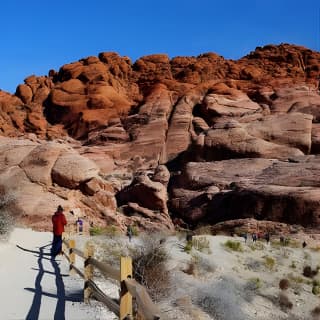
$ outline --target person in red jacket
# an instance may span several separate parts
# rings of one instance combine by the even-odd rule
[[[54,257],[58,255],[58,254],[62,252],[62,234],[64,231],[64,227],[67,223],[65,215],[63,213],[63,208],[60,204],[57,209],[57,210],[52,217],[53,231],[53,239],[51,251],[51,255]]]

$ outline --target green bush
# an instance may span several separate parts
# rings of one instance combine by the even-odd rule
[[[190,253],[192,249],[193,246],[193,242],[191,241],[187,241],[186,246],[185,244],[184,250],[185,252]]]
[[[320,293],[320,286],[318,285],[313,285],[312,289],[312,293],[315,295],[319,295]]]
[[[267,256],[265,256],[264,259],[264,263],[266,267],[270,270],[273,270],[275,266],[276,261],[275,260],[274,258]]]
[[[262,284],[262,282],[260,278],[252,278],[250,279],[249,280],[249,287],[255,290],[257,290],[261,288]]]
[[[117,226],[111,225],[104,227],[97,226],[93,227],[92,226],[89,230],[90,235],[93,236],[105,235],[106,236],[116,236],[120,234],[120,230]]]
[[[231,250],[234,251],[242,252],[243,250],[241,243],[239,241],[227,240],[224,244],[224,245],[226,248]]]

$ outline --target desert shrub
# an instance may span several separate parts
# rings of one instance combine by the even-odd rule
[[[235,251],[242,252],[243,250],[241,243],[238,241],[228,240],[224,243],[224,247],[233,251]]]
[[[185,252],[190,253],[192,249],[193,245],[193,242],[191,241],[187,241],[185,246],[184,249]]]
[[[282,290],[287,290],[289,288],[290,284],[289,280],[284,278],[285,279],[281,279],[279,282],[279,288]]]
[[[282,292],[280,292],[279,297],[279,302],[280,306],[283,311],[287,311],[288,309],[292,309],[293,305],[293,304],[289,299],[287,295]]]
[[[305,266],[303,269],[303,274],[305,277],[312,278],[318,274],[318,269],[313,270],[311,267],[312,266]]]
[[[256,271],[260,270],[261,266],[261,262],[258,260],[256,260],[252,258],[248,258],[245,263],[245,264],[249,270]]]
[[[117,226],[111,225],[109,225],[105,227],[97,226],[91,227],[89,230],[90,235],[93,236],[105,235],[106,236],[116,236],[120,234],[121,233],[119,228]]]
[[[193,237],[192,242],[192,246],[197,250],[201,252],[207,252],[209,254],[211,253],[209,240],[205,237],[203,236],[201,237]]]
[[[191,258],[187,267],[184,271],[186,273],[192,275],[196,275],[200,277],[208,277],[209,274],[215,271],[216,266],[213,264],[211,260],[204,257],[195,253],[196,254],[192,254],[192,258]]]
[[[292,261],[290,265],[290,268],[295,269],[296,267],[296,262],[294,261]]]
[[[262,282],[260,278],[256,277],[257,278],[250,278],[248,281],[246,288],[252,290],[257,290],[261,288],[262,286]]]
[[[0,240],[4,241],[8,239],[8,237],[14,226],[15,220],[9,209],[11,203],[14,201],[15,197],[14,195],[3,195],[1,196],[0,197]]]
[[[320,316],[320,306],[315,307],[311,312],[311,315],[315,318]]]
[[[250,242],[249,247],[252,251],[259,250],[263,250],[265,249],[265,245],[260,241],[256,241],[258,242],[251,243]]]
[[[159,301],[163,297],[167,295],[170,287],[170,278],[165,266],[168,259],[167,253],[157,237],[152,237],[145,234],[141,239],[142,244],[132,248],[131,253],[133,264],[133,276],[137,281],[146,287],[151,297],[155,301]]]
[[[320,293],[320,286],[316,285],[313,285],[312,288],[312,293],[315,295],[319,295]]]
[[[130,248],[127,243],[120,237],[110,237],[104,236],[97,238],[92,238],[92,242],[94,243],[95,249],[95,257],[99,260],[107,264],[116,268],[120,267],[120,256],[130,256]]]
[[[276,261],[275,260],[274,258],[267,256],[265,256],[264,259],[264,264],[269,270],[273,270],[275,266]]]

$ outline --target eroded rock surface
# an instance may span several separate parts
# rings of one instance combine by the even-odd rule
[[[13,191],[18,195],[14,206],[16,214],[31,225],[42,225],[41,216],[50,214],[59,201],[67,207],[79,206],[90,218],[124,227],[130,220],[145,229],[172,228],[171,215],[177,215],[194,224],[205,222],[212,223],[230,219],[252,217],[292,223],[296,221],[306,226],[318,225],[318,155],[320,151],[320,97],[319,93],[320,53],[295,45],[282,44],[259,47],[238,61],[228,60],[214,53],[208,53],[193,57],[176,57],[172,59],[163,54],[145,56],[132,63],[128,57],[122,57],[115,53],[102,53],[62,66],[59,71],[50,70],[47,76],[31,76],[18,86],[15,95],[0,91],[0,133],[3,137],[0,142],[0,190],[3,195]],[[19,203],[28,202],[23,209]]]

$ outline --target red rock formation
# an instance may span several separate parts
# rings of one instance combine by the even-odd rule
[[[39,146],[25,141],[16,160],[6,148],[0,158],[2,167],[7,171],[13,162],[24,172],[17,171],[15,177],[55,190],[55,184],[72,192],[81,190],[82,201],[113,223],[126,220],[105,207],[115,208],[114,193],[120,191],[126,200],[121,202],[133,214],[136,223],[154,228],[164,217],[167,227],[171,229],[166,204],[166,188],[169,182],[170,206],[174,212],[194,221],[205,219],[211,223],[244,215],[236,209],[244,207],[243,202],[250,198],[255,209],[245,211],[247,215],[256,216],[282,221],[297,220],[305,225],[317,223],[317,186],[310,190],[307,185],[290,185],[293,178],[283,180],[280,190],[273,184],[279,177],[274,173],[272,182],[266,178],[264,183],[252,182],[251,176],[253,159],[237,160],[231,183],[238,181],[237,176],[251,181],[242,192],[230,191],[228,186],[212,184],[207,172],[205,178],[211,182],[199,187],[200,180],[186,178],[190,169],[194,177],[202,177],[203,160],[209,162],[208,168],[219,167],[223,175],[228,175],[232,166],[216,161],[235,158],[264,158],[259,165],[269,172],[274,163],[281,167],[281,174],[295,166],[281,166],[288,158],[305,157],[315,168],[317,164],[308,158],[308,154],[320,152],[319,124],[320,114],[319,78],[320,72],[320,53],[295,45],[282,44],[260,47],[238,61],[228,60],[211,52],[195,57],[176,57],[170,60],[167,55],[153,55],[142,57],[132,64],[129,58],[113,53],[102,53],[97,57],[90,57],[62,66],[58,72],[51,70],[47,76],[30,76],[17,89],[14,96],[0,90],[0,133],[8,138],[22,136],[39,144],[41,140],[51,140],[72,146],[74,150],[54,148],[41,142]],[[286,206],[307,206],[314,214],[292,210],[292,216],[288,217]],[[132,177],[143,171],[155,180],[136,182]],[[160,164],[167,165],[175,179],[168,180],[170,175]],[[307,172],[304,164],[299,170],[301,180]],[[5,171],[2,179],[15,179]],[[192,170],[189,161],[199,161]],[[161,183],[161,192],[154,189],[157,183]],[[103,184],[111,182],[113,187],[109,190]],[[283,199],[286,204],[275,208]],[[231,198],[234,205],[226,208]],[[210,207],[218,212],[209,214]],[[239,162],[245,167],[239,169]],[[144,221],[140,216],[148,217]]]

